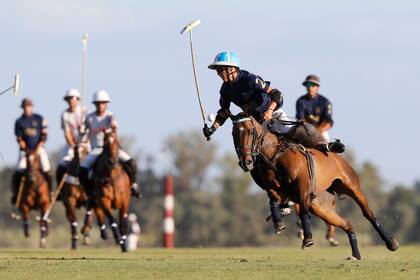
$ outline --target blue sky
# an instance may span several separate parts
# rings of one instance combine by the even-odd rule
[[[4,15],[0,18],[1,46],[0,88],[8,88],[16,71],[22,75],[21,96],[17,98],[11,95],[1,96],[2,136],[0,140],[1,151],[8,164],[14,164],[18,152],[13,133],[13,122],[20,115],[19,102],[23,96],[29,96],[35,101],[35,110],[45,116],[50,124],[50,136],[46,147],[51,151],[58,148],[64,141],[59,125],[59,116],[65,106],[62,97],[67,88],[80,87],[81,73],[81,35],[89,32],[89,43],[87,100],[90,101],[92,93],[99,88],[107,90],[113,100],[109,107],[117,116],[121,133],[137,137],[137,148],[147,152],[154,152],[161,149],[161,143],[169,135],[185,129],[201,129],[202,125],[196,99],[188,46],[188,37],[179,35],[180,28],[198,17],[203,22],[193,33],[200,84],[206,111],[215,112],[218,108],[219,78],[207,66],[218,52],[224,50],[236,51],[241,57],[242,67],[261,76],[283,92],[285,99],[284,109],[293,116],[296,99],[305,92],[301,83],[307,74],[316,73],[321,77],[322,85],[320,92],[330,98],[334,106],[335,126],[330,133],[352,147],[359,162],[370,160],[378,166],[389,184],[401,183],[410,184],[420,177],[418,144],[420,140],[420,130],[417,123],[420,101],[417,83],[420,72],[420,1],[188,1],[32,0],[7,1],[1,0],[0,5]],[[214,137],[224,151],[232,151],[231,126],[227,123]]]

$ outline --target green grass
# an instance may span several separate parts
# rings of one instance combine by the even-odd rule
[[[420,279],[420,246],[404,246],[394,253],[387,251],[385,247],[360,247],[363,261],[348,261],[344,259],[350,254],[350,250],[346,245],[334,248],[324,247],[313,247],[306,251],[295,248],[238,248],[216,249],[175,249],[171,250],[157,249],[141,249],[137,251],[124,254],[120,253],[118,248],[106,249],[85,249],[74,252],[63,250],[50,250],[46,251],[36,250],[0,250],[0,279],[23,279],[27,280],[48,279],[184,279],[192,280],[197,279],[291,279],[373,279],[377,280],[392,279]]]

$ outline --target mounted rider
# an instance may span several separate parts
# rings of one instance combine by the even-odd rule
[[[50,172],[51,168],[47,152],[44,147],[44,145],[47,139],[48,131],[47,120],[42,117],[41,115],[33,113],[33,104],[32,100],[28,98],[24,98],[21,103],[21,107],[24,113],[15,121],[15,133],[18,145],[19,145],[19,155],[17,168],[12,177],[12,204],[16,204],[17,193],[22,176],[24,176],[27,165],[27,156],[32,155],[39,155],[42,172],[48,184],[49,190],[51,190],[51,176]]]
[[[252,116],[258,121],[277,120],[288,120],[287,115],[281,108],[283,101],[282,93],[278,89],[272,88],[269,81],[264,81],[261,77],[240,68],[240,59],[236,53],[225,51],[216,55],[213,63],[208,66],[209,69],[216,70],[217,74],[223,81],[220,91],[220,96],[219,103],[221,108],[218,111],[214,122],[211,127],[204,126],[203,131],[204,136],[209,137],[224,123],[230,115],[230,104],[233,103]],[[290,209],[287,204],[281,204],[270,196],[270,208],[274,225],[274,229],[276,234],[280,233],[285,227],[281,222],[281,217],[290,213]],[[257,169],[252,169],[251,174],[255,182],[263,188]]]
[[[93,192],[89,177],[89,173],[98,156],[102,153],[104,142],[105,131],[112,130],[115,134],[117,131],[117,122],[114,114],[107,110],[107,105],[111,100],[107,92],[103,90],[99,90],[94,93],[92,103],[97,107],[95,111],[87,115],[85,123],[86,135],[89,138],[92,149],[90,152],[81,164],[79,172],[79,178],[89,198],[88,204],[89,202],[91,206],[93,202]],[[131,186],[131,195],[134,196],[139,197],[140,195],[138,191],[137,180],[137,166],[135,160],[130,157],[126,152],[120,149],[118,154],[119,160],[123,165],[129,177]]]
[[[296,103],[296,119],[302,121],[309,123],[317,129],[322,150],[339,153],[344,152],[345,146],[338,139],[331,143],[328,131],[333,125],[334,122],[332,116],[332,104],[327,98],[320,94],[318,92],[320,85],[320,81],[319,77],[313,74],[309,74],[302,84],[306,89],[307,93],[299,98]]]
[[[86,109],[79,105],[80,97],[80,92],[76,89],[69,89],[63,98],[68,104],[68,108],[61,114],[61,126],[63,130],[66,143],[61,153],[59,163],[56,172],[57,187],[59,185],[65,173],[68,172],[67,168],[68,168],[75,155],[74,153],[76,146],[79,150],[84,149],[90,150],[88,143],[82,142],[85,131]]]

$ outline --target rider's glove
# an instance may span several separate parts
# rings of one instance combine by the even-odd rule
[[[210,136],[216,131],[216,128],[213,126],[209,127],[205,124],[203,129],[203,133],[205,137],[209,140],[210,140]]]

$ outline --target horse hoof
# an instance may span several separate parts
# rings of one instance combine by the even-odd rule
[[[127,252],[128,250],[127,251],[127,247],[126,243],[119,244],[121,245],[121,251],[123,252]]]
[[[46,248],[47,243],[45,238],[42,238],[40,241],[40,246],[39,244],[40,248]]]
[[[361,257],[358,258],[354,256],[351,256],[347,258],[347,260],[352,261],[356,261],[361,260]]]
[[[340,245],[339,244],[339,242],[337,240],[333,239],[329,239],[328,242],[329,240],[329,245],[333,247]]]
[[[87,245],[87,246],[91,244],[91,241],[89,236],[84,236],[83,241],[83,245]]]
[[[396,251],[399,247],[399,242],[398,240],[394,238],[390,238],[386,243],[387,248],[391,251]]]
[[[309,239],[304,239],[302,243],[302,247],[301,249],[305,250],[312,246],[313,244],[314,246],[314,241],[313,243],[312,239],[308,238]]]

